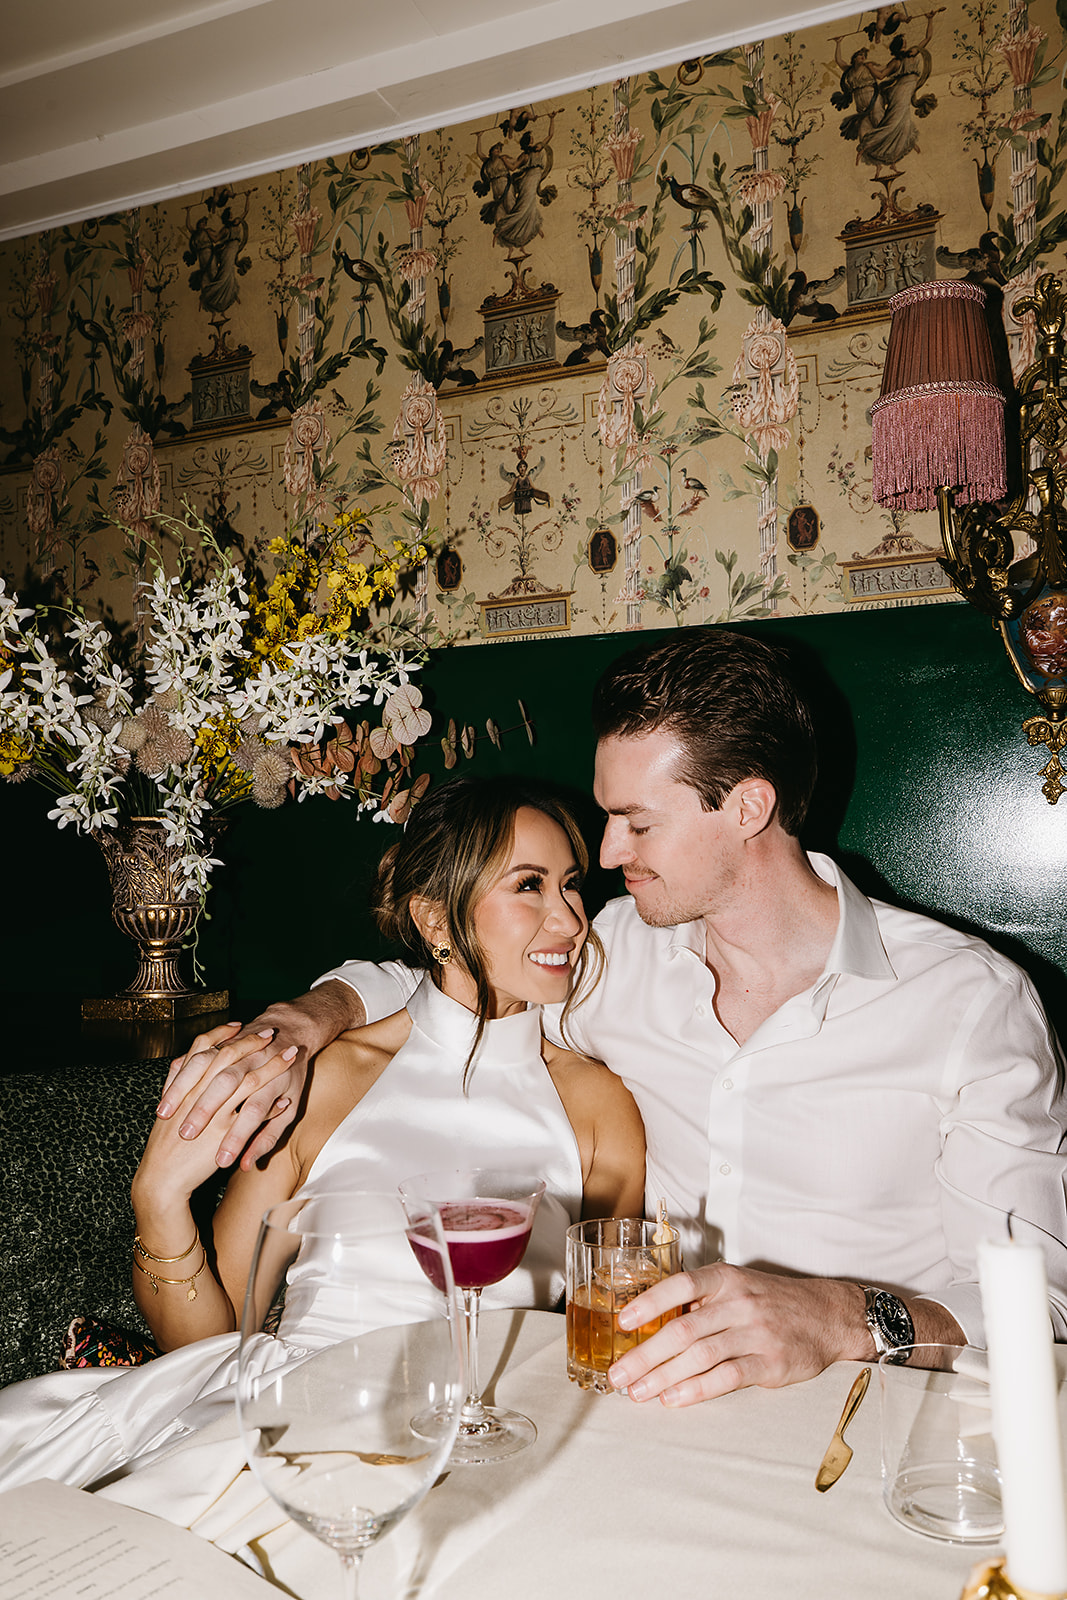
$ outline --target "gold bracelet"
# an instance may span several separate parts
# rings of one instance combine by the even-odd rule
[[[172,1285],[187,1284],[191,1285],[187,1292],[186,1298],[191,1302],[197,1298],[196,1279],[204,1270],[207,1264],[207,1256],[205,1251],[204,1258],[196,1272],[189,1277],[176,1280],[162,1277],[151,1272],[138,1261],[135,1254],[133,1261],[134,1266],[150,1279],[152,1286],[153,1295],[158,1295],[158,1285],[162,1283]]]
[[[200,1236],[197,1228],[192,1244],[182,1254],[171,1258],[161,1257],[147,1250],[139,1234],[135,1235],[134,1249],[146,1259],[163,1264],[173,1264],[186,1258],[196,1247],[200,1242]]]

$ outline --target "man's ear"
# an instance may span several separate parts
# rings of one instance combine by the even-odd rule
[[[409,905],[411,917],[426,943],[431,946],[449,941],[450,933],[447,917],[443,906],[424,897],[412,896]]]
[[[775,788],[768,780],[753,776],[737,785],[729,798],[735,802],[738,823],[748,837],[754,837],[759,834],[768,826],[775,814],[777,805],[777,796]]]

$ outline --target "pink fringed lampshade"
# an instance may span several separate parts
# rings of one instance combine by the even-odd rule
[[[1005,495],[1004,395],[996,388],[994,357],[984,313],[985,292],[979,287],[963,281],[934,281],[903,290],[889,300],[892,319],[880,397],[873,407],[873,491],[876,502],[891,509],[924,510],[934,507],[938,487],[953,489],[956,504],[997,501]]]

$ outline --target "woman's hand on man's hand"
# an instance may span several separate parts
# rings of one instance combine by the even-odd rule
[[[172,1063],[156,1115],[168,1121],[181,1109],[178,1133],[183,1140],[197,1140],[219,1110],[235,1097],[239,1108],[219,1143],[214,1161],[222,1168],[239,1159],[245,1171],[273,1150],[298,1113],[310,1060],[345,1029],[361,1025],[365,1019],[360,997],[346,985],[332,979],[293,1001],[273,1004],[246,1026],[232,1021],[197,1037],[186,1054]]]
[[[296,1041],[286,1041],[284,1023],[274,1015],[285,1007],[274,1007],[245,1028],[239,1023],[225,1024],[197,1037],[185,1055],[172,1063],[156,1116],[167,1121],[180,1111],[179,1137],[194,1142],[222,1108],[240,1091],[239,1112],[227,1125],[215,1157],[218,1167],[230,1167],[239,1156],[245,1169],[272,1150],[293,1119],[306,1075],[308,1058]]]

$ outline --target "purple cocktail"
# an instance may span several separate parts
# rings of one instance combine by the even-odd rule
[[[439,1209],[456,1285],[462,1289],[479,1289],[498,1282],[509,1275],[522,1261],[532,1229],[532,1216],[528,1208],[504,1200],[479,1198],[471,1201],[443,1203]],[[443,1290],[444,1280],[438,1251],[434,1245],[420,1238],[417,1231],[410,1236],[412,1247],[426,1275],[436,1287]]]
[[[478,1391],[476,1348],[480,1290],[507,1278],[521,1263],[531,1236],[536,1209],[544,1189],[544,1181],[498,1170],[458,1169],[413,1178],[400,1185],[401,1198],[432,1202],[438,1212],[456,1286],[462,1291],[467,1333],[467,1397],[451,1462],[482,1462],[498,1459],[525,1447],[537,1435],[533,1424],[522,1415],[484,1406]],[[407,1232],[413,1252],[427,1278],[438,1289],[445,1285],[440,1245],[416,1223]],[[412,1425],[421,1432],[420,1418]],[[421,1419],[432,1427],[432,1418]]]

